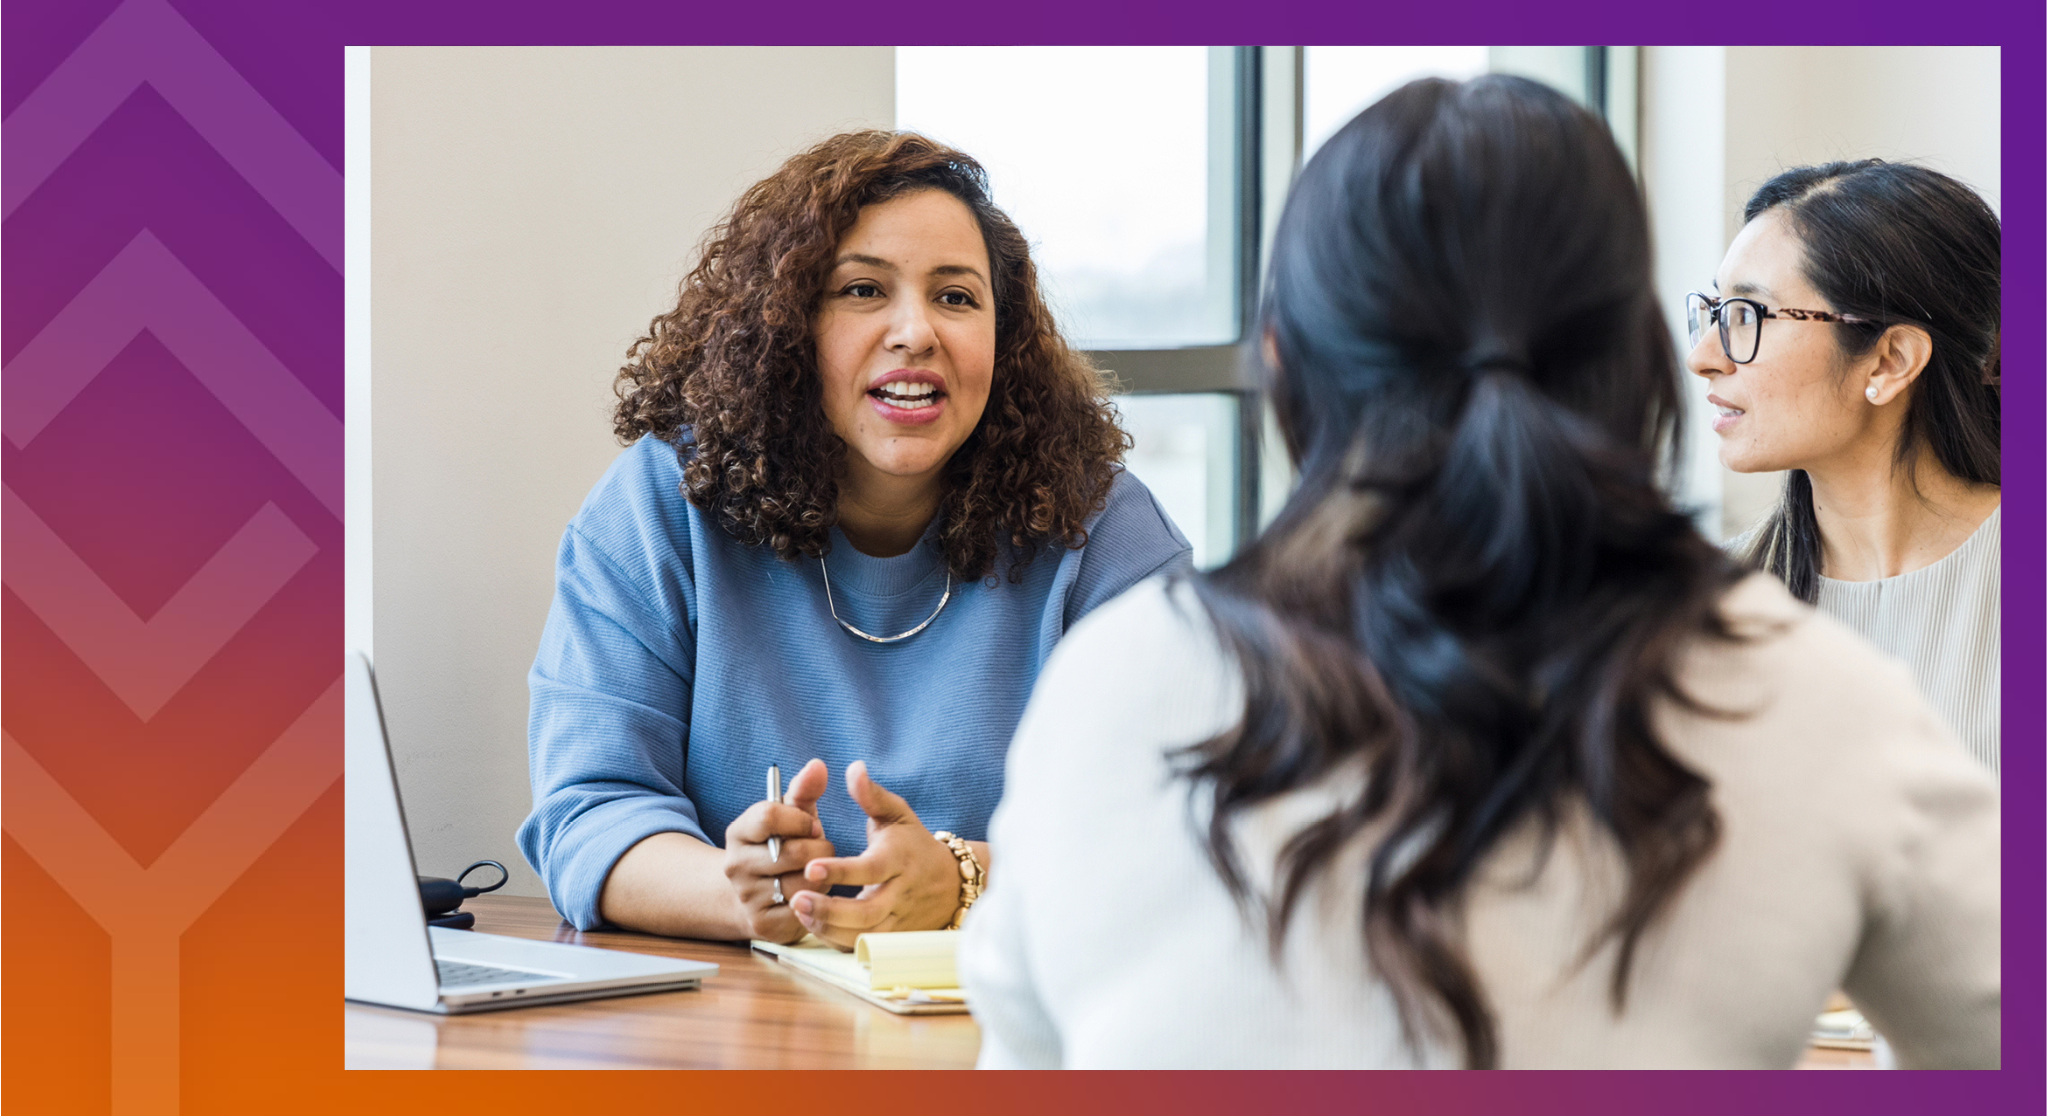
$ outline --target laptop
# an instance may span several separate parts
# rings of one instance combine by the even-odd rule
[[[345,996],[348,1000],[447,1014],[691,988],[718,970],[715,964],[427,926],[371,665],[361,653],[349,653],[346,671],[346,929]]]

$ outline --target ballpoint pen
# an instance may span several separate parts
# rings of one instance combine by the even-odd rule
[[[771,764],[767,770],[767,802],[771,804],[781,804],[783,800],[779,766]],[[781,847],[780,838],[772,835],[768,839],[767,844],[772,862],[780,859]]]

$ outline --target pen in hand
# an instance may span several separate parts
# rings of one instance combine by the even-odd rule
[[[767,770],[767,803],[772,804],[782,804],[783,796],[779,766],[771,764]],[[768,838],[767,845],[772,861],[779,861],[781,849],[780,838],[772,835]]]

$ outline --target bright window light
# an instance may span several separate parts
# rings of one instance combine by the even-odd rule
[[[1210,51],[1200,47],[898,47],[896,56],[897,127],[921,132],[966,152],[988,168],[994,200],[1016,221],[1029,242],[1058,322],[1071,342],[1088,349],[1143,348],[1223,343],[1235,340],[1235,326],[1226,275],[1211,277],[1210,231]]]
[[[1484,46],[1311,46],[1304,50],[1303,99],[1303,157],[1305,161],[1322,143],[1365,108],[1408,81],[1428,76],[1465,80],[1488,72],[1488,48]]]

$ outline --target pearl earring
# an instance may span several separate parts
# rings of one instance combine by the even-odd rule
[[[1879,391],[1876,386],[1871,386],[1866,388],[1865,394],[1867,399],[1873,403],[1877,403]]]

